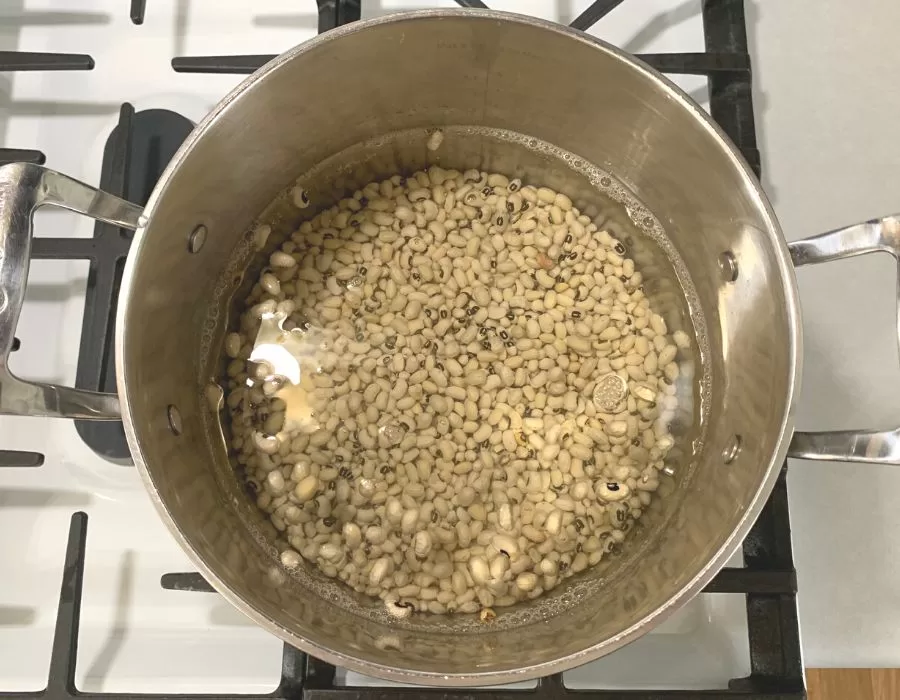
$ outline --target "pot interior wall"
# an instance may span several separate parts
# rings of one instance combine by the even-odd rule
[[[150,223],[136,242],[127,290],[121,361],[133,447],[178,531],[212,577],[273,630],[316,654],[371,673],[386,674],[393,668],[432,674],[499,674],[527,667],[526,676],[547,671],[540,666],[571,656],[571,666],[616,645],[625,633],[659,611],[725,547],[771,473],[772,454],[777,450],[794,371],[789,315],[772,222],[745,174],[688,104],[665,90],[658,80],[606,49],[567,31],[490,12],[407,15],[338,31],[300,47],[233,95],[195,132],[148,209]],[[527,149],[501,146],[488,137],[450,138],[434,153],[412,135],[372,145],[361,168],[359,144],[395,131],[470,125],[519,132],[556,145],[617,175],[659,219],[693,282],[710,349],[705,358],[712,386],[702,404],[707,420],[699,458],[689,457],[700,444],[699,404],[695,405],[679,448],[685,456],[667,490],[674,491],[647,514],[621,557],[553,593],[540,611],[522,609],[484,627],[467,618],[416,618],[390,626],[364,610],[352,594],[309,572],[294,581],[277,569],[265,526],[236,483],[202,390],[219,369],[215,363],[228,313],[226,308],[251,248],[248,232],[257,216],[297,178],[336,154],[306,185],[316,202],[331,202],[343,186],[436,162],[446,167],[482,167],[512,173],[564,190],[586,208],[603,202],[585,179]],[[684,323],[684,306],[669,267],[649,239],[635,239],[635,252],[661,271],[653,293],[672,324]],[[205,245],[196,255],[188,252],[187,238],[199,223],[209,228]],[[737,280],[724,281],[718,260],[726,250],[737,260]],[[271,207],[286,232],[296,215],[280,201]],[[170,432],[166,410],[174,404],[184,420],[180,436]],[[625,224],[624,211],[604,208],[610,228]],[[726,465],[721,454],[741,436],[738,458]],[[348,152],[357,162],[348,170]]]

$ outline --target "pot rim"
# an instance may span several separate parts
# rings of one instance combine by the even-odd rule
[[[802,364],[802,335],[797,284],[788,248],[770,203],[760,183],[727,135],[698,104],[666,77],[632,55],[608,43],[565,25],[520,14],[482,9],[457,9],[407,11],[352,23],[321,34],[279,55],[228,93],[194,129],[165,168],[147,203],[141,225],[135,232],[131,253],[127,258],[123,274],[119,304],[117,308],[115,342],[117,388],[121,401],[124,430],[132,456],[157,512],[184,552],[216,591],[259,626],[289,644],[325,662],[388,681],[450,687],[491,685],[525,681],[560,673],[602,657],[646,634],[703,590],[742,543],[772,491],[786,456],[793,428]],[[788,346],[790,367],[786,411],[781,423],[776,449],[769,462],[765,476],[735,529],[701,570],[662,606],[616,635],[575,653],[546,662],[514,670],[447,674],[407,670],[373,663],[327,649],[291,632],[230,589],[192,546],[165,506],[147,468],[134,425],[123,350],[126,336],[125,317],[144,235],[159,201],[165,195],[169,180],[194,147],[227,108],[255,83],[287,62],[330,41],[382,24],[461,17],[525,24],[562,35],[602,51],[644,76],[696,118],[738,170],[765,218],[785,294],[789,327]]]

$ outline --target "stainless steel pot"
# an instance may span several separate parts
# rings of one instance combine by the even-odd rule
[[[568,28],[528,18],[485,11],[424,11],[350,25],[318,37],[275,59],[239,86],[193,131],[162,176],[144,210],[41,166],[20,164],[0,167],[0,252],[2,256],[0,411],[10,414],[115,419],[121,416],[133,456],[158,511],[194,564],[221,594],[263,628],[321,659],[381,678],[439,685],[475,685],[527,679],[564,670],[607,654],[650,630],[704,587],[743,540],[769,494],[786,455],[804,458],[900,463],[896,432],[793,433],[792,412],[800,374],[801,336],[794,267],[877,251],[899,256],[900,219],[886,218],[787,245],[759,184],[722,132],[701,109],[662,76],[617,49]],[[693,281],[710,343],[711,386],[704,449],[681,473],[620,560],[555,591],[542,617],[516,612],[482,627],[465,617],[422,617],[389,625],[344,603],[328,582],[307,571],[299,581],[285,578],[257,528],[260,517],[238,488],[203,389],[215,374],[229,296],[251,249],[249,231],[256,217],[301,173],[353,144],[401,129],[472,124],[521,132],[555,144],[615,173],[659,217]],[[136,231],[119,299],[116,335],[118,397],[22,381],[8,371],[7,360],[25,291],[33,210],[52,204]],[[457,148],[455,167],[494,165],[526,171],[535,165],[473,136],[472,148]],[[438,158],[421,145],[367,160],[368,176]]]

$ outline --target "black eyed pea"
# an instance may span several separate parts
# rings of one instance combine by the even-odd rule
[[[521,591],[525,593],[529,592],[536,588],[538,584],[538,576],[530,572],[525,572],[518,575],[516,579],[516,587]]]
[[[461,604],[458,609],[460,613],[467,613],[469,614],[479,612],[481,606],[479,602],[473,600]]]
[[[548,516],[544,524],[544,527],[551,536],[555,536],[560,533],[562,524],[562,511],[554,509]]]
[[[389,573],[393,563],[392,560],[386,557],[382,557],[373,563],[369,576],[369,581],[374,586],[380,585],[384,579]]]
[[[588,557],[582,552],[578,552],[574,557],[571,565],[571,569],[574,573],[578,573],[582,571],[587,568],[588,564]]]
[[[468,507],[474,503],[476,496],[475,490],[470,486],[464,486],[457,494],[456,499],[459,506]]]
[[[320,558],[328,562],[333,563],[340,561],[345,556],[342,550],[338,545],[328,542],[320,546],[318,554]]]
[[[362,542],[362,532],[357,524],[350,522],[344,524],[342,531],[343,537],[346,545],[349,549],[354,550],[360,546]]]
[[[279,496],[284,492],[285,486],[285,481],[281,472],[277,470],[273,470],[266,475],[266,487],[273,496]]]
[[[422,531],[417,532],[413,539],[413,547],[416,557],[420,559],[426,558],[431,551],[432,547],[432,536],[426,531],[422,530]]]
[[[301,556],[294,549],[285,549],[280,556],[280,560],[283,566],[288,569],[291,570],[298,568],[301,564],[302,560]]]
[[[521,529],[522,534],[528,541],[539,544],[545,540],[545,534],[532,525],[524,525]]]
[[[691,343],[690,336],[682,330],[674,331],[672,338],[676,346],[680,349],[686,349],[690,348]]]
[[[485,585],[490,579],[490,571],[488,563],[483,556],[474,556],[469,559],[468,564],[468,569],[472,579],[476,585]]]
[[[359,480],[357,487],[357,490],[360,496],[365,499],[370,499],[375,494],[376,488],[375,482],[370,479],[364,478]]]
[[[673,362],[677,353],[677,347],[673,345],[664,345],[663,349],[658,352],[657,359],[658,365],[664,367],[670,363]]]
[[[605,426],[605,432],[611,437],[622,437],[628,433],[628,423],[622,420],[610,421]]]
[[[465,594],[468,589],[468,584],[465,576],[463,572],[457,570],[453,572],[451,579],[451,587],[454,593],[458,596]]]
[[[388,521],[394,525],[399,525],[401,521],[404,511],[402,503],[398,500],[394,498],[389,498],[386,503],[386,514],[385,516]]]
[[[374,525],[366,528],[365,533],[365,538],[368,543],[372,545],[378,545],[384,542],[386,538],[385,530],[380,526]]]
[[[264,249],[268,240],[268,238],[271,233],[271,226],[264,224],[256,226],[252,231],[252,236],[255,248],[260,251]]]
[[[511,507],[507,502],[500,505],[498,510],[497,523],[501,529],[509,531],[512,527],[512,522]]]
[[[253,443],[256,449],[263,454],[270,455],[276,454],[281,446],[278,437],[274,435],[266,435],[260,432],[253,432]]]
[[[283,552],[285,569],[303,557],[362,593],[382,598],[390,616],[404,618],[414,611],[475,612],[534,598],[606,554],[606,542],[623,541],[632,519],[639,518],[659,484],[657,469],[675,445],[664,422],[677,410],[678,352],[690,349],[692,339],[682,331],[671,333],[637,286],[645,281],[625,246],[576,211],[567,195],[476,170],[464,173],[433,166],[426,171],[372,183],[307,221],[266,260],[237,326],[225,337],[224,354],[229,357],[223,414],[232,419],[236,468],[243,467],[258,503],[294,547]],[[287,383],[268,365],[245,360],[264,315],[278,312],[301,331],[320,324],[337,335],[322,342],[341,361],[326,359],[317,374],[304,374],[300,389],[310,392],[312,432],[293,432],[281,394]],[[599,380],[609,374],[625,388],[617,405],[605,410],[592,400]],[[272,227],[258,224],[252,237],[261,250]],[[629,457],[644,466],[618,471],[616,466]],[[404,425],[394,440],[377,428]]]
[[[596,494],[599,499],[606,502],[616,502],[626,500],[630,495],[631,491],[628,485],[622,482],[607,482],[602,480],[597,482],[595,489]]]
[[[489,566],[491,578],[496,581],[502,581],[506,573],[509,569],[509,558],[502,554],[501,554],[494,557],[490,562]]]
[[[225,341],[225,350],[227,355],[232,358],[237,358],[244,343],[242,336],[236,332],[232,332],[227,335]]]
[[[635,488],[639,491],[638,496],[642,497],[642,494],[648,494],[656,491],[659,487],[659,481],[655,478],[649,478],[647,479],[642,479],[638,480]],[[649,499],[645,502],[643,497],[641,498],[643,506],[649,505]]]
[[[511,561],[510,570],[513,575],[517,576],[520,574],[533,567],[533,562],[528,556],[521,556],[512,560]]]
[[[657,397],[657,392],[653,389],[643,384],[636,384],[631,387],[631,393],[638,398],[649,403],[655,402]]]
[[[509,535],[497,533],[490,540],[491,545],[496,552],[509,557],[514,557],[519,553],[520,549],[516,538]]]
[[[295,267],[297,263],[293,256],[281,251],[277,251],[272,253],[269,259],[269,263],[272,268],[291,268]]]
[[[414,606],[407,603],[402,603],[398,601],[396,597],[389,597],[385,599],[385,608],[390,616],[396,619],[406,619],[413,613]]]
[[[410,534],[414,532],[419,521],[419,511],[415,508],[410,508],[405,511],[401,517],[400,526],[401,531],[405,534]]]
[[[309,475],[297,483],[294,489],[294,495],[299,503],[305,503],[311,500],[319,488],[319,481],[317,477],[313,475]]]
[[[455,529],[456,535],[456,540],[460,547],[467,547],[471,543],[472,535],[472,530],[467,523],[461,521],[456,523]]]
[[[558,569],[557,562],[549,558],[543,558],[537,567],[544,576],[556,576]]]
[[[572,485],[569,492],[572,499],[576,501],[580,501],[586,498],[590,493],[590,486],[588,482],[581,480],[579,480]]]

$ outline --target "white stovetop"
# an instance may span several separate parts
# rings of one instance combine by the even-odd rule
[[[764,166],[764,182],[789,240],[874,217],[900,212],[900,140],[898,134],[900,55],[896,49],[896,29],[900,24],[900,4],[875,0],[747,0],[757,95],[755,101]],[[805,659],[809,666],[900,666],[900,468],[793,461],[790,466],[788,481]],[[900,423],[900,365],[898,361],[896,321],[897,264],[880,256],[867,257],[804,269],[798,273],[804,322],[806,360],[797,427],[812,430],[897,427]]]
[[[161,591],[157,582],[163,573],[191,568],[156,517],[133,470],[106,463],[86,448],[69,422],[2,417],[0,423],[2,448],[43,451],[47,462],[38,470],[0,470],[0,650],[0,690],[38,689],[45,681],[69,519],[75,509],[90,515],[77,682],[82,690],[162,692],[261,692],[277,686],[281,643],[254,627],[216,596]],[[311,0],[150,0],[144,26],[131,25],[124,0],[49,0],[20,0],[0,5],[0,49],[89,53],[97,60],[93,72],[8,74],[0,85],[0,145],[44,150],[50,166],[91,183],[98,182],[102,147],[124,100],[140,108],[167,107],[197,121],[239,80],[239,76],[179,75],[168,64],[174,55],[277,53],[315,34],[315,3]],[[803,596],[801,609],[808,662],[896,662],[900,655],[896,606],[889,586],[889,552],[899,544],[887,518],[897,516],[878,501],[888,497],[887,471],[859,468],[842,477],[832,468],[805,465],[791,469],[792,512]],[[768,97],[760,130],[785,229],[798,235],[888,209],[891,203],[856,183],[853,165],[867,163],[865,142],[856,153],[839,142],[816,142],[844,122],[831,119],[843,89],[861,94],[859,76],[833,56],[835,82],[807,97],[802,82],[788,83],[810,52],[828,56],[828,49],[804,38],[801,19],[781,3],[760,17],[758,72]],[[838,425],[855,410],[861,424],[888,418],[859,400],[838,400],[821,361],[826,355],[875,396],[881,409],[897,402],[879,377],[879,367],[897,368],[896,357],[888,351],[890,271],[884,262],[866,270],[866,284],[849,285],[852,263],[802,273],[810,362],[807,380],[823,384],[807,392],[800,416],[812,425]],[[750,670],[742,595],[701,596],[660,630],[611,656],[566,675],[569,686],[719,687]],[[87,263],[40,261],[32,264],[27,301],[18,330],[23,349],[12,358],[13,370],[28,378],[72,384],[75,377]],[[597,34],[635,52],[701,51],[700,0],[628,0],[599,25]],[[887,120],[897,111],[882,107],[884,144],[876,141],[878,108],[853,110],[869,143],[868,156],[886,172],[900,148],[888,141]],[[492,1],[492,7],[570,21],[589,0]],[[91,236],[92,222],[54,210],[38,216],[36,235]],[[828,150],[843,155],[847,197],[810,185],[827,170],[819,160]],[[454,6],[451,1],[363,0],[365,16],[413,6]],[[875,637],[850,624],[849,613],[871,614]],[[889,52],[873,47],[881,77],[889,85]],[[705,103],[704,80],[691,77],[678,82]],[[846,211],[819,212],[804,204],[800,184],[808,183],[809,204],[823,208],[855,203]],[[888,193],[889,178],[870,175],[863,166],[859,178]],[[855,327],[846,337],[838,333],[853,318],[873,319],[872,328]],[[866,363],[841,360],[857,349],[867,349],[872,340]],[[835,29],[814,34],[832,42],[843,24],[835,19]],[[851,599],[846,586],[855,579],[866,584]],[[853,312],[850,301],[874,310],[868,316]],[[830,403],[834,417],[811,410]],[[826,107],[815,108],[820,95],[832,96]],[[837,652],[845,643],[856,645],[856,652]],[[835,551],[834,542],[848,542],[846,551]],[[841,117],[854,107],[843,103]],[[367,682],[351,675],[347,683]]]

